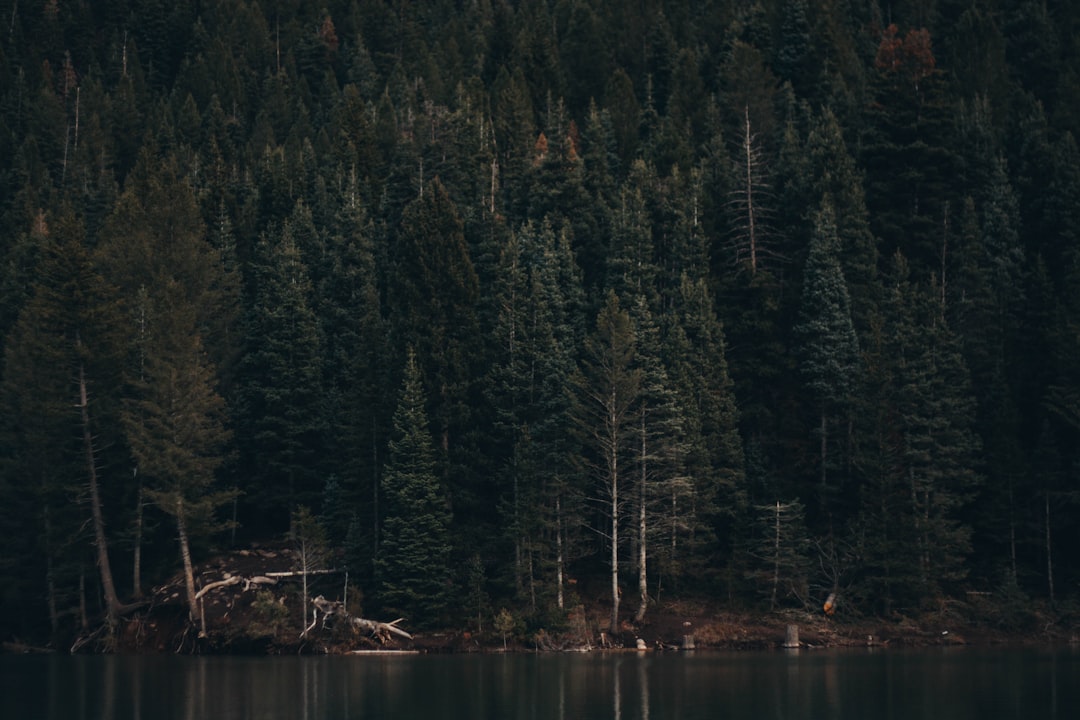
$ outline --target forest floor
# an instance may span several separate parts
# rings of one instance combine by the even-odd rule
[[[483,630],[413,631],[407,618],[398,625],[412,637],[360,627],[351,620],[362,616],[360,593],[351,589],[347,607],[337,604],[338,614],[315,613],[309,601],[307,622],[302,622],[301,578],[294,572],[298,564],[290,548],[280,546],[256,547],[215,557],[196,567],[196,587],[202,590],[202,618],[189,619],[182,573],[153,589],[145,606],[125,621],[117,649],[129,652],[252,654],[340,653],[382,651],[459,652],[626,650],[679,650],[691,640],[695,649],[768,649],[784,647],[789,626],[797,626],[800,648],[858,647],[919,647],[937,645],[1043,644],[1080,641],[1080,621],[1076,616],[1050,615],[1030,608],[1021,626],[1002,627],[1000,617],[971,606],[943,608],[914,617],[897,615],[889,618],[851,617],[841,609],[831,618],[821,611],[787,610],[772,612],[734,611],[706,601],[673,600],[651,605],[642,623],[632,623],[633,604],[624,601],[620,632],[609,634],[610,603],[599,593],[576,605],[558,627],[527,630],[522,622],[507,623],[506,636],[487,623]],[[342,572],[309,576],[308,597],[340,598],[345,583]],[[991,599],[976,597],[975,602],[987,604]],[[87,643],[84,650],[94,650],[94,643]]]

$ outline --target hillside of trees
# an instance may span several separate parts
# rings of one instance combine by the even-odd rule
[[[111,0],[0,0],[0,637],[44,638],[74,633],[85,623],[114,623],[157,582],[214,553],[315,530],[330,566],[347,570],[369,616],[407,617],[410,628],[485,625],[504,607],[531,627],[550,626],[584,600],[610,602],[612,626],[670,598],[697,598],[739,609],[818,608],[835,591],[842,616],[903,617],[991,600],[986,622],[1018,628],[1080,611],[1080,110],[1080,4],[1060,0]]]

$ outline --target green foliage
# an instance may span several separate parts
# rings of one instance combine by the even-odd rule
[[[425,408],[426,401],[418,363],[410,348],[406,363],[401,394],[394,418],[387,465],[383,478],[383,515],[381,539],[375,562],[375,577],[379,604],[386,612],[406,616],[411,626],[422,627],[438,624],[447,608],[450,594],[450,538],[448,534],[451,516],[441,484],[435,472],[435,454]]]
[[[501,635],[503,643],[503,649],[507,650],[507,640],[511,638],[517,639],[525,633],[525,624],[523,620],[505,608],[501,608],[495,616],[493,623],[495,630]]]
[[[292,226],[288,223],[261,238],[256,248],[258,258],[252,263],[244,325],[245,351],[238,369],[239,419],[237,431],[241,462],[248,470],[244,491],[254,505],[275,515],[286,514],[295,504],[315,504],[323,487],[319,472],[325,425],[322,403],[321,342],[317,319],[311,307],[309,275],[293,235]]]
[[[173,535],[133,511],[143,493],[208,520],[192,540],[203,553],[228,487],[238,487],[236,541],[283,536],[298,505],[310,507],[374,607],[440,605],[446,620],[507,601],[536,619],[564,612],[572,580],[593,584],[613,549],[627,568],[628,505],[599,507],[595,470],[606,466],[600,391],[615,374],[626,402],[619,472],[650,468],[647,541],[654,589],[741,601],[758,596],[747,582],[757,535],[749,508],[784,498],[803,503],[806,528],[836,554],[846,601],[868,612],[915,607],[929,597],[1014,582],[1005,603],[1073,600],[1080,563],[1064,551],[1080,538],[1070,478],[1080,459],[1079,293],[1080,189],[1080,17],[1069,2],[703,2],[255,3],[134,1],[129,3],[7,3],[0,77],[0,591],[19,608],[0,622],[0,633],[34,636],[75,622],[80,575],[91,598],[106,588],[92,561],[132,568],[137,548],[155,582],[174,559]],[[423,482],[438,500],[424,518],[438,537],[438,567],[483,557],[485,601],[463,575],[383,598],[373,577],[387,541],[424,547],[428,529],[406,542],[408,511],[394,503],[407,469],[395,416],[397,377],[412,346],[425,400],[410,424],[428,434]],[[100,478],[101,555],[88,555],[87,471]],[[85,422],[74,394],[80,368],[89,395]],[[834,585],[837,573],[815,567],[809,586]],[[406,550],[407,567],[425,567],[421,550]],[[383,579],[413,582],[403,567]],[[898,250],[907,269],[889,269]]]
[[[246,627],[247,634],[254,638],[268,638],[272,640],[280,638],[287,632],[289,615],[288,608],[275,597],[272,591],[266,590],[261,590],[256,593],[252,606],[253,619]]]
[[[798,606],[807,607],[810,603],[808,583],[811,568],[810,557],[810,541],[805,525],[805,507],[798,500],[786,503],[778,502],[754,507],[757,513],[754,552],[755,564],[747,574],[760,596],[767,599],[770,611],[793,602]]]

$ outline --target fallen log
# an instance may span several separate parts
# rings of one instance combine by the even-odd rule
[[[277,583],[276,577],[261,576],[247,577],[236,575],[229,575],[221,580],[209,583],[203,587],[196,593],[195,598],[197,601],[202,599],[205,595],[214,590],[242,583],[244,592],[250,590],[252,586],[273,585]]]
[[[197,592],[194,597],[197,602],[208,593],[218,588],[225,587],[238,584],[244,581],[240,576],[234,575],[227,577],[223,580],[212,582],[206,585]]]
[[[334,569],[325,569],[321,570],[308,570],[268,572],[262,574],[266,577],[271,578],[297,578],[305,576],[318,575],[339,574],[345,571]]]
[[[355,616],[348,612],[341,601],[328,601],[321,595],[311,600],[314,611],[323,613],[323,626],[331,618],[341,618],[353,626],[369,632],[380,640],[380,642],[386,643],[392,635],[411,640],[413,635],[396,626],[405,618],[399,618],[390,622],[381,622]],[[310,631],[310,627],[305,632]]]

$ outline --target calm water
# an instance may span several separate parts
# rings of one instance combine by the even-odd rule
[[[929,651],[878,651],[737,653],[569,655],[320,657],[255,658],[0,656],[0,717],[6,720],[103,718],[159,720],[180,719],[363,719],[502,718],[608,720],[839,718],[845,719],[908,718],[933,719],[1080,718],[1080,649],[1038,651],[953,649]]]

